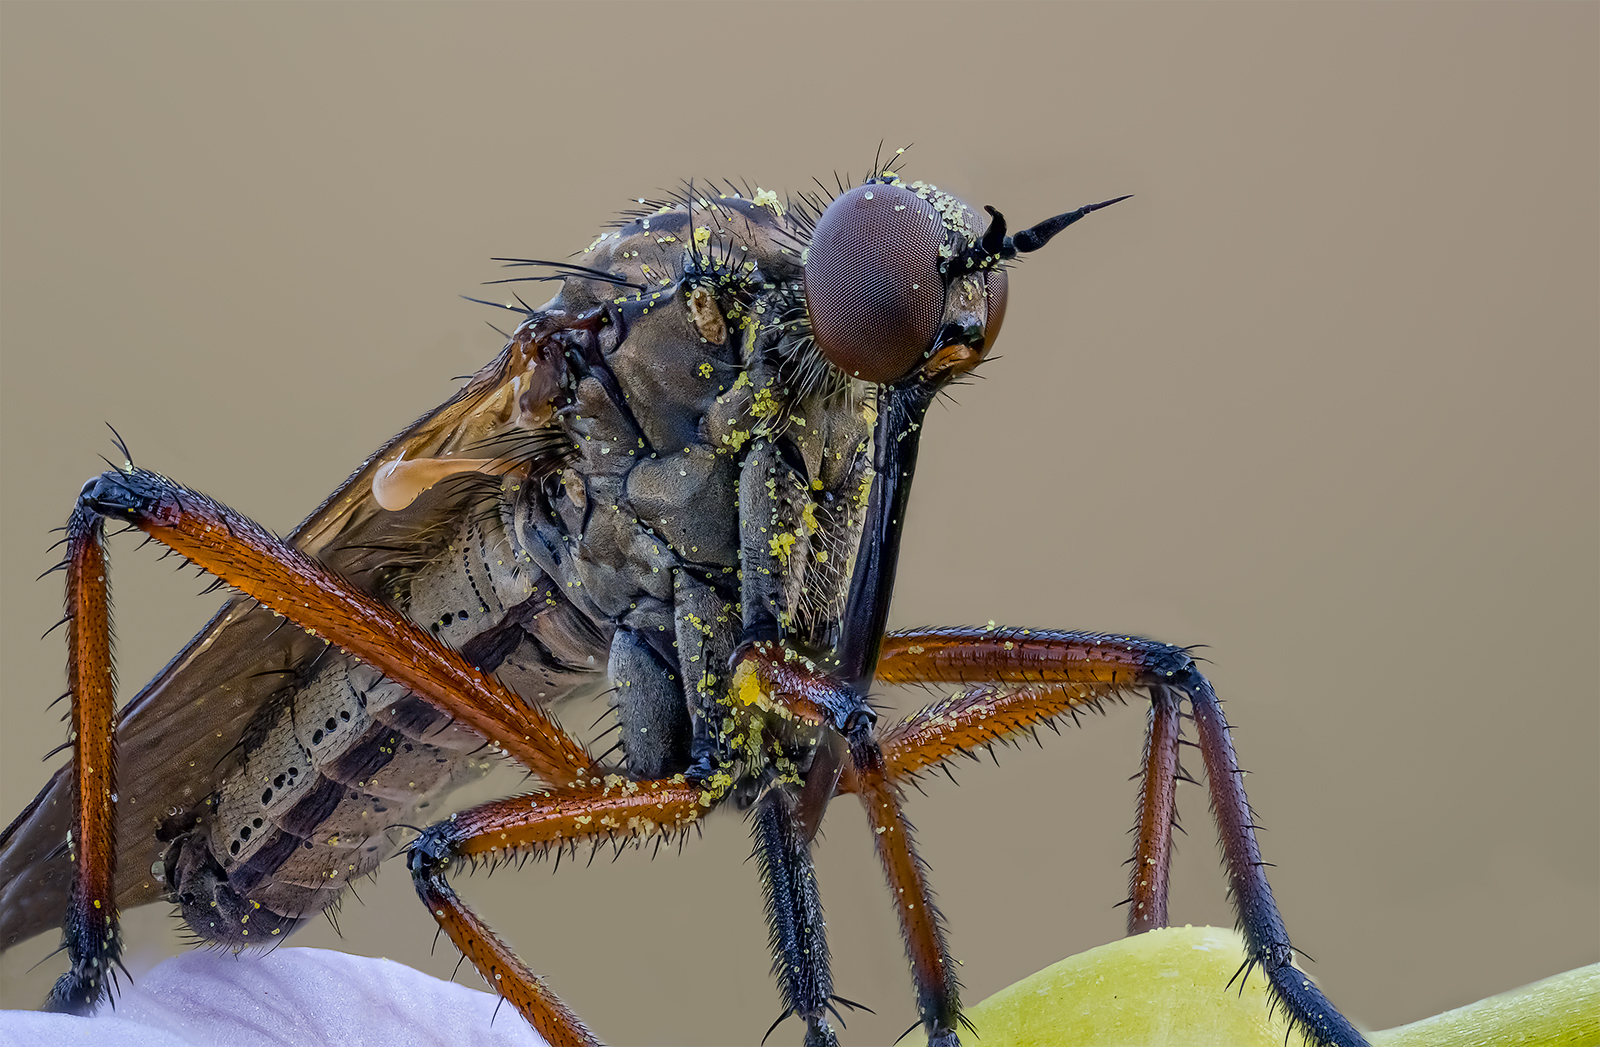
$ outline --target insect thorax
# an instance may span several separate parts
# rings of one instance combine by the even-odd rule
[[[748,627],[819,655],[832,650],[871,482],[872,399],[867,385],[846,381],[823,363],[808,339],[800,288],[805,232],[785,218],[775,198],[759,193],[756,200],[698,197],[660,205],[597,240],[578,261],[634,286],[571,278],[545,310],[576,316],[598,309],[606,318],[590,346],[567,346],[568,394],[554,417],[573,452],[515,511],[512,526],[522,549],[573,605],[610,636],[606,655],[626,766],[637,777],[656,777],[695,767],[698,773],[758,778],[772,758],[808,760],[811,734],[769,722],[759,731],[760,712],[732,698],[727,663]]]

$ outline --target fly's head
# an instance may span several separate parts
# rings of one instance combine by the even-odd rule
[[[1057,233],[1085,215],[1126,197],[1080,208],[1008,237],[1004,215],[988,206],[984,215],[949,193],[922,182],[906,183],[891,173],[837,196],[818,217],[804,261],[806,306],[815,344],[835,367],[856,379],[882,385],[918,384],[940,386],[977,366],[991,350],[1004,320],[1008,293],[1006,265],[1020,253],[1037,250]]]

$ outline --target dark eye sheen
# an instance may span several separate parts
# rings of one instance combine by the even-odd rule
[[[945,236],[943,221],[930,203],[903,187],[869,183],[835,198],[818,220],[803,272],[808,311],[816,344],[833,364],[862,381],[890,383],[909,374],[933,343],[945,311],[945,286],[939,271],[939,250]]]

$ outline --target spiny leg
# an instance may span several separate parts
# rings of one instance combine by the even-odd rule
[[[74,744],[72,774],[76,788],[76,818],[67,842],[75,868],[69,907],[63,925],[63,947],[69,956],[70,969],[57,980],[44,1006],[48,1010],[87,1014],[106,990],[115,965],[120,965],[121,940],[114,897],[115,870],[114,675],[110,636],[109,566],[105,554],[102,516],[80,504],[68,521],[66,544],[66,620],[68,628],[71,738]]]
[[[509,689],[382,601],[240,514],[159,474],[131,466],[106,472],[86,485],[79,506],[134,525],[192,562],[302,628],[353,655],[499,746],[505,753],[552,785],[563,786],[602,774],[599,764],[544,711],[519,699]]]
[[[1231,742],[1230,730],[1210,683],[1197,673],[1186,688],[1208,777],[1213,813],[1217,822],[1233,898],[1248,947],[1245,975],[1251,965],[1260,965],[1292,1019],[1319,1041],[1342,1045],[1366,1044],[1362,1036],[1309,979],[1293,966],[1293,950],[1265,875],[1252,816]]]
[[[495,801],[464,811],[426,829],[408,849],[408,863],[417,893],[446,934],[495,991],[504,996],[553,1047],[592,1045],[599,1042],[587,1027],[454,891],[446,876],[456,859],[494,862],[589,840],[618,842],[679,834],[704,812],[705,793],[680,779],[634,782],[613,774],[587,785]]]
[[[1175,810],[1176,785],[1179,778],[1180,699],[1170,687],[1157,685],[1149,687],[1151,701],[1141,777],[1135,850],[1130,860],[1128,934],[1132,935],[1167,926],[1169,873]]]
[[[913,826],[904,816],[900,793],[887,771],[886,762],[876,740],[863,727],[849,738],[855,781],[895,905],[912,970],[920,1018],[931,1047],[955,1047],[959,1042],[956,1025],[965,1022],[961,1014],[960,985],[946,942],[942,916],[935,905],[924,864],[914,847]]]
[[[900,781],[937,766],[950,757],[1085,710],[1152,682],[1166,682],[1192,662],[1182,649],[1149,641],[1103,634],[958,628],[887,634],[877,672],[879,683],[902,685],[955,683],[967,686],[878,731],[891,777]],[[855,778],[847,767],[839,786],[841,792],[855,791]]]
[[[956,754],[1054,719],[1132,688],[1171,689],[1187,696],[1194,715],[1235,908],[1248,948],[1247,966],[1260,965],[1291,1020],[1317,1042],[1345,1047],[1366,1047],[1364,1038],[1292,963],[1292,949],[1265,876],[1253,823],[1225,721],[1213,689],[1184,649],[1123,635],[1036,630],[952,628],[891,634],[885,638],[877,679],[898,684],[949,682],[974,684],[883,729],[879,737],[891,775],[916,774]],[[1161,862],[1160,851],[1164,849],[1160,797],[1169,789],[1162,770],[1143,790],[1137,856]],[[1176,708],[1153,720],[1150,753],[1160,755],[1176,744]],[[849,767],[839,783],[839,791],[857,791],[863,786]],[[1145,822],[1153,826],[1148,847],[1143,838]],[[1173,737],[1164,738],[1169,717]],[[1171,774],[1178,775],[1174,753]]]
[[[877,716],[853,689],[777,643],[761,642],[746,646],[736,655],[732,686],[734,694],[750,702],[763,698],[804,722],[830,727],[845,738],[851,760],[845,774],[862,802],[898,916],[915,986],[919,1016],[931,1047],[955,1047],[959,1042],[956,1025],[962,1023],[959,981],[947,948],[944,927],[913,840],[913,827],[904,815],[901,795],[873,728]]]
[[[834,996],[822,908],[808,842],[803,837],[795,821],[795,798],[789,786],[775,785],[765,792],[754,809],[752,833],[765,891],[774,973],[783,995],[785,1010],[773,1027],[793,1014],[806,1022],[805,1047],[837,1047],[838,1039],[826,1017]]]

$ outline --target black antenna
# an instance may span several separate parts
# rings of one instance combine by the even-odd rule
[[[1132,193],[1098,203],[1084,206],[1076,210],[1053,217],[1004,240],[1004,246],[999,253],[1007,259],[1018,253],[1028,253],[1039,249],[1061,231],[1090,213],[1129,198]],[[983,244],[988,245],[989,237],[986,232]],[[999,215],[990,209],[999,225]]]

